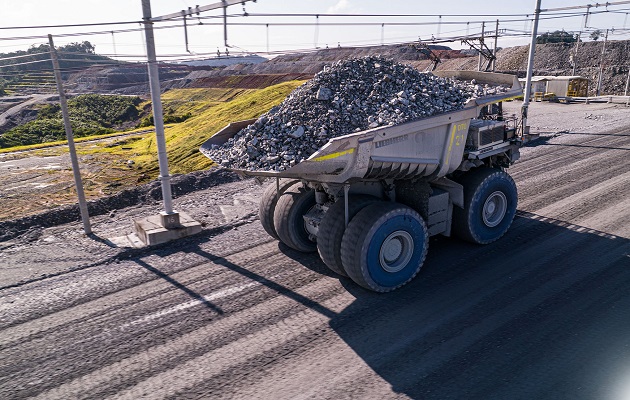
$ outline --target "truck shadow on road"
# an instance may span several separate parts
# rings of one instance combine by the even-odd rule
[[[330,326],[369,367],[388,382],[394,391],[416,399],[593,399],[614,398],[623,382],[630,379],[630,240],[528,213],[520,212],[508,234],[492,245],[476,246],[455,239],[435,238],[431,241],[428,259],[420,274],[409,284],[394,292],[386,294],[370,293],[345,279],[341,282],[356,297],[356,301],[330,321]],[[368,383],[371,371],[365,371]]]
[[[208,237],[189,238],[190,244],[176,249],[191,252],[241,275],[329,318],[330,329],[364,362],[349,369],[353,387],[364,385],[368,388],[375,384],[374,373],[386,381],[395,393],[415,399],[612,399],[630,378],[630,240],[526,212],[519,212],[512,227],[505,237],[490,245],[478,246],[455,239],[436,237],[431,239],[429,254],[422,270],[412,282],[392,293],[378,294],[362,289],[347,278],[338,277],[341,283],[356,299],[342,311],[337,312],[279,282],[203,250],[201,245]],[[301,254],[280,245],[280,249],[285,255],[317,273],[333,276],[315,254]],[[204,304],[216,312],[222,312],[216,304]],[[335,390],[337,383],[327,383],[326,390]],[[194,298],[203,300],[200,294],[186,292]],[[339,354],[340,358],[351,360],[348,354]],[[374,398],[365,388],[364,397]],[[343,388],[339,386],[337,394],[343,397]],[[179,282],[170,282],[186,291]],[[341,371],[342,380],[350,379]]]

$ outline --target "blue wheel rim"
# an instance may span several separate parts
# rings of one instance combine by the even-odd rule
[[[366,264],[369,276],[377,285],[384,287],[396,287],[406,282],[414,276],[423,260],[426,234],[421,223],[408,215],[399,215],[390,219],[376,229],[369,243],[366,258]],[[402,249],[399,257],[390,252],[390,258],[385,260],[385,269],[382,263],[385,254],[383,254],[383,245],[388,240],[393,241],[398,240]]]

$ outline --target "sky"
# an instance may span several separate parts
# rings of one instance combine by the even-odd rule
[[[529,43],[530,19],[534,11],[536,1],[492,0],[477,1],[455,0],[428,1],[420,0],[256,0],[229,7],[227,35],[229,55],[252,52],[265,56],[283,52],[342,46],[361,46],[449,38],[467,35],[480,34],[483,21],[487,21],[485,30],[494,31],[497,18],[502,36],[498,40],[498,47],[507,47]],[[73,42],[90,41],[99,53],[123,60],[145,60],[144,34],[136,22],[142,19],[141,0],[0,0],[0,53],[26,49],[30,46],[48,42],[45,35],[52,34],[57,46]],[[187,20],[188,50],[186,46],[183,20],[155,23],[158,59],[175,61],[190,58],[203,58],[226,54],[221,10],[202,13],[203,19],[192,17]],[[611,6],[608,12],[590,15],[585,29],[583,13],[585,9],[562,11],[578,15],[562,18],[540,20],[539,33],[564,29],[573,32],[584,31],[583,37],[587,37],[594,29],[610,30],[609,40],[630,39],[630,1],[623,5]],[[217,0],[151,0],[152,16],[166,15],[192,7],[214,4]],[[542,9],[594,4],[586,0],[542,0]],[[68,28],[31,28],[35,26],[96,23],[105,22],[135,22],[126,25],[87,26]],[[324,15],[333,13],[344,14],[401,14],[398,16],[360,17],[336,17]],[[256,16],[256,14],[311,14],[308,16]],[[444,44],[454,48],[467,48],[459,40]],[[607,10],[604,5],[590,10],[598,12]],[[352,23],[356,25],[329,25],[332,23]],[[119,30],[135,30],[131,32],[119,32]],[[69,33],[77,36],[62,36]]]

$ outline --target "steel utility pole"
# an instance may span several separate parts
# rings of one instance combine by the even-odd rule
[[[527,123],[528,109],[530,101],[531,91],[531,82],[533,71],[534,59],[536,42],[538,23],[539,21],[541,0],[536,0],[534,21],[532,29],[528,61],[527,74],[524,99],[521,111],[522,121],[522,130],[523,134],[529,133]]]
[[[577,59],[580,41],[581,41],[581,30],[578,34],[578,36],[574,52],[573,62],[572,71],[572,75],[574,76],[576,75]]]
[[[485,22],[482,22],[482,26],[480,42],[480,49],[478,61],[478,71],[481,71],[482,63],[482,58],[483,56],[481,50],[483,50],[484,42],[485,26]]]
[[[226,50],[229,46],[228,44],[227,17],[227,1],[223,0],[224,5],[223,8],[223,17],[224,37],[224,44],[226,48]]]
[[[493,51],[492,68],[492,72],[495,72],[496,66],[496,61],[497,49],[499,30],[499,21],[498,19],[496,20],[495,33]]]
[[[600,95],[602,81],[603,75],[603,67],[604,57],[609,29],[607,29],[605,35],[605,37],[602,48],[602,51],[600,55],[599,69],[599,73],[596,92],[596,96]]]
[[[64,90],[62,80],[58,59],[52,36],[48,35],[50,49],[51,59],[53,66],[57,89],[59,94],[59,98],[65,131],[68,143],[70,156],[77,194],[80,213],[83,223],[84,233],[88,235],[92,233],[85,195],[84,193],[76,150],[73,138],[73,133],[69,117],[67,105],[67,101]]]
[[[151,20],[151,9],[150,0],[142,0],[143,21],[146,41],[148,72],[153,112],[157,147],[158,149],[158,157],[161,186],[163,198],[164,210],[161,220],[163,228],[171,228],[179,225],[179,214],[173,210],[170,177],[168,167],[168,163],[164,133],[163,112],[158,68],[156,56],[153,23]]]

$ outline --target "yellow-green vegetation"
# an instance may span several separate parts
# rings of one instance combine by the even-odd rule
[[[251,90],[252,93],[243,94],[231,101],[214,106],[201,114],[173,127],[165,132],[170,171],[174,173],[185,173],[208,168],[213,163],[199,152],[200,145],[229,123],[235,121],[256,118],[284,100],[287,95],[303,82],[297,81],[291,81],[259,90]],[[152,136],[134,144],[135,152],[139,154],[134,160],[140,168],[148,172],[157,172],[157,148]]]
[[[189,89],[172,89],[162,94],[161,97],[165,114],[178,116],[187,114],[198,115],[213,106],[233,99],[238,96],[255,92],[257,90],[225,88],[193,88]],[[59,140],[42,143],[20,145],[4,148],[0,147],[0,154],[5,153],[41,149],[64,145],[68,142],[60,137]],[[151,116],[151,123],[135,129],[122,132],[118,132],[96,135],[92,135],[88,137],[75,137],[74,141],[78,143],[111,137],[130,134],[130,133],[147,131],[147,129],[153,129]],[[44,116],[48,114],[50,109],[58,113],[58,107],[48,105],[40,108],[44,110]],[[150,108],[151,102],[146,101],[139,104],[138,108],[143,109]]]
[[[8,148],[0,148],[0,154],[34,150],[52,148],[52,147],[63,146],[67,144],[67,140],[59,140],[50,142],[27,145],[16,146]],[[78,138],[74,138],[75,143],[80,143],[115,137],[120,136],[124,136],[135,133],[140,134],[148,131],[150,129],[144,128],[137,128],[129,131],[104,134]]]
[[[180,123],[198,114],[219,103],[229,101],[238,96],[251,92],[251,90],[235,88],[187,88],[183,89],[172,89],[167,91],[161,95],[163,110],[164,123]],[[154,125],[153,116],[152,114],[143,119],[138,126],[145,127]],[[139,106],[146,110],[150,107],[150,101],[146,101]]]
[[[214,95],[201,94],[201,90],[209,90],[215,95],[221,93],[225,95],[224,99],[232,100],[211,106],[197,115],[181,123],[172,126],[165,131],[170,173],[185,173],[206,169],[212,165],[211,161],[200,153],[199,148],[201,144],[229,123],[235,121],[256,118],[284,100],[287,95],[303,82],[300,81],[290,81],[262,89],[243,90],[235,99],[230,97],[225,89],[182,89],[196,91],[198,95],[210,98]],[[157,151],[154,134],[146,134],[139,140],[117,144],[100,144],[96,147],[79,149],[82,154],[92,154],[107,153],[113,155],[119,155],[121,159],[134,161],[133,169],[138,171],[142,176],[142,180],[150,180],[156,178],[158,170]]]
[[[193,115],[197,115],[210,107],[220,103],[229,101],[239,96],[255,92],[255,90],[242,89],[238,88],[187,88],[185,89],[172,89],[165,92],[161,96],[163,107],[165,113],[171,112],[178,115],[189,113]]]
[[[157,151],[153,129],[149,132],[123,136],[119,134],[106,136],[117,136],[94,141],[94,137],[85,138],[93,141],[83,143],[78,139],[77,147],[86,197],[92,199],[118,192],[155,179],[158,175]],[[211,167],[213,163],[199,152],[199,148],[203,142],[231,122],[257,117],[283,101],[286,96],[302,82],[293,81],[280,84],[262,89],[243,92],[236,98],[222,97],[226,101],[213,105],[184,122],[168,127],[165,131],[171,173],[186,173]],[[29,214],[60,205],[76,203],[76,193],[71,189],[74,185],[71,171],[67,169],[46,171],[45,182],[53,184],[35,197],[29,192],[22,193],[17,190],[10,198],[0,199],[3,212],[0,212],[0,220]],[[23,156],[37,156],[41,157],[61,155],[68,152],[67,146],[56,146],[8,155],[5,159],[19,158]],[[216,93],[225,94],[229,92],[220,88]],[[26,167],[23,173],[32,174]],[[205,95],[199,90],[199,95]]]

